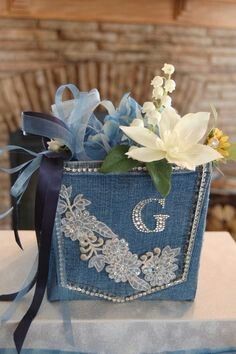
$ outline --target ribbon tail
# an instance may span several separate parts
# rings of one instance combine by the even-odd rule
[[[0,295],[0,301],[7,302],[11,302],[15,300],[19,294],[20,293],[24,294],[22,296],[22,297],[28,293],[33,287],[35,285],[36,279],[37,274],[36,274],[30,283],[25,287],[19,291],[14,293],[8,294],[6,294]]]
[[[35,279],[37,271],[38,256],[37,256],[34,262],[31,270],[23,284],[23,286],[21,290],[17,293],[5,295],[0,296],[0,301],[14,301],[6,310],[0,317],[0,326],[5,322],[6,322],[11,318],[15,311],[19,302],[31,289],[35,282]]]
[[[4,219],[4,218],[10,214],[13,210],[13,207],[10,207],[8,210],[0,214],[0,220]]]
[[[14,205],[4,213],[3,212],[0,216],[0,219],[2,219],[12,212],[13,212],[13,229],[15,237],[15,240],[18,246],[23,250],[23,246],[22,246],[18,231],[18,204],[15,200],[14,203]],[[10,174],[14,174],[14,173],[18,172],[24,168],[24,167],[27,168],[26,166],[31,164],[34,159],[32,159],[15,167],[9,169],[7,168],[0,168],[0,171]],[[18,149],[14,146],[7,146],[6,148],[6,152],[8,148],[8,151],[16,150],[21,150],[24,148],[19,147]],[[33,152],[31,152],[28,150],[24,149],[25,152],[29,153],[29,152],[33,154]]]
[[[65,336],[67,343],[74,347],[75,347],[74,336],[73,329],[71,321],[71,317],[70,304],[66,301],[60,301],[60,308],[63,320],[63,323]]]
[[[18,208],[17,204],[15,201],[14,205],[5,212],[1,214],[0,215],[0,220],[4,218],[13,212],[13,229],[16,243],[23,251],[23,247],[21,243],[18,231],[18,212],[17,208]]]
[[[25,191],[29,183],[31,177],[34,172],[39,168],[42,158],[43,155],[39,154],[36,158],[32,160],[29,164],[22,172],[17,179],[14,184],[11,188],[11,194],[15,199],[21,198],[21,197]]]
[[[14,202],[13,209],[13,228],[15,239],[16,242],[19,247],[23,250],[23,248],[20,238],[18,230],[18,206],[16,202]]]
[[[33,320],[37,314],[43,299],[45,292],[47,283],[49,267],[49,263],[51,244],[53,230],[57,206],[63,171],[63,160],[59,158],[51,159],[44,156],[40,167],[39,189],[42,194],[45,204],[43,212],[43,217],[41,225],[41,236],[39,254],[38,272],[35,291],[32,302],[27,312],[18,325],[14,333],[14,341],[18,354],[20,353],[26,336]],[[45,181],[47,186],[45,189]]]
[[[0,171],[3,172],[10,174],[13,174],[19,171],[29,164],[29,163],[33,161],[33,159],[30,160],[15,167],[11,168],[0,168]]]
[[[11,194],[14,198],[14,202],[13,206],[9,211],[13,211],[13,227],[15,238],[15,240],[19,247],[23,250],[23,247],[19,236],[18,229],[18,205],[29,183],[30,179],[32,175],[38,168],[40,164],[42,157],[42,155],[40,155],[36,157],[31,161],[27,162],[28,163],[23,165],[27,165],[23,171],[19,176],[14,184],[11,189]],[[4,216],[4,214],[0,216]]]
[[[8,145],[2,148],[0,148],[0,155],[1,155],[6,152],[12,152],[10,151],[20,150],[24,153],[30,154],[31,155],[35,157],[39,156],[38,155],[38,153],[32,151],[20,146],[14,145]]]
[[[44,209],[45,201],[45,200],[41,198],[41,194],[39,190],[39,188],[37,188],[36,193],[36,198],[38,202],[35,206],[35,225],[36,237],[38,249],[39,249],[40,243],[40,223],[42,220],[43,215],[42,214],[42,210]],[[37,276],[37,272],[35,272],[35,274],[32,280],[27,283],[29,284],[25,286],[25,288],[23,284],[23,289],[18,292],[13,293],[9,294],[0,295],[0,301],[14,301],[18,297],[20,293],[22,294],[20,298],[24,296],[26,294],[32,289],[36,282]],[[21,246],[21,243],[18,232],[18,224],[17,220],[14,220],[13,223],[16,241],[18,243],[17,237],[18,239],[19,237],[19,243]],[[14,209],[12,206],[11,210],[13,210],[13,218],[14,216],[14,212],[15,208],[17,209],[18,205],[16,201],[14,204]],[[43,177],[39,172],[39,179]],[[46,182],[44,179],[45,187],[46,187],[47,180]]]
[[[0,170],[11,174],[17,172],[24,167],[26,168],[23,171],[18,177],[14,184],[11,188],[11,195],[16,199],[16,203],[19,204],[19,202],[28,185],[29,182],[32,175],[39,167],[42,158],[42,154],[38,155],[33,159],[21,165],[20,165],[15,168],[7,170],[8,169],[0,169]],[[12,206],[6,211],[0,214],[0,220],[4,218],[10,214],[13,211],[14,207]]]

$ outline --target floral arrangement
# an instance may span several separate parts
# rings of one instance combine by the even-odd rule
[[[105,116],[104,123],[100,122],[93,113],[89,119],[82,142],[85,154],[76,154],[72,159],[79,160],[98,160],[103,162],[100,169],[101,173],[120,172],[126,172],[136,167],[146,167],[158,191],[164,196],[169,194],[171,187],[172,164],[194,171],[197,166],[211,162],[217,164],[221,161],[236,160],[236,145],[229,142],[229,137],[216,127],[217,115],[214,109],[212,115],[208,112],[189,113],[181,117],[172,106],[172,101],[170,95],[176,88],[176,84],[172,77],[175,70],[174,66],[170,64],[164,64],[162,69],[164,76],[155,76],[151,82],[152,89],[152,100],[144,103],[142,107],[128,94],[124,95],[117,109],[110,109],[109,114]],[[55,152],[65,149],[64,143],[58,139],[51,139],[48,143],[48,149]],[[67,123],[72,131],[76,131],[73,124],[69,125],[69,118]],[[71,113],[68,102],[66,101],[66,110]],[[58,116],[54,106],[53,113]]]
[[[171,78],[175,70],[174,66],[170,64],[165,64],[162,69],[164,76],[155,76],[151,82],[153,87],[152,96],[152,101],[143,103],[142,113],[131,122],[130,126],[120,125],[120,128],[129,139],[129,144],[123,144],[115,146],[108,154],[105,159],[100,170],[105,173],[112,172],[124,172],[129,170],[136,166],[145,165],[156,187],[164,197],[170,192],[171,182],[172,164],[194,171],[197,166],[207,163],[212,162],[216,164],[221,161],[236,160],[236,145],[229,142],[229,137],[216,127],[217,114],[213,109],[213,120],[208,112],[189,113],[181,117],[171,105],[171,97],[168,95],[175,90],[176,85],[175,81]]]

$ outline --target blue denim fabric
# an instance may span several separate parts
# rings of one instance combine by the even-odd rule
[[[72,200],[78,193],[82,195],[92,203],[86,208],[89,212],[112,229],[120,238],[124,238],[129,244],[130,252],[141,255],[157,247],[162,249],[168,245],[172,248],[181,248],[178,258],[178,269],[176,273],[176,279],[182,279],[184,268],[189,261],[189,269],[185,281],[139,298],[145,300],[161,299],[172,300],[193,300],[196,292],[199,262],[208,204],[211,173],[211,166],[199,167],[196,171],[180,170],[174,170],[172,177],[172,189],[165,201],[165,208],[155,202],[146,205],[141,213],[143,221],[152,231],[155,227],[154,214],[166,214],[170,216],[166,221],[165,231],[145,233],[137,230],[132,221],[132,212],[137,203],[148,198],[162,198],[155,188],[149,175],[142,171],[119,174],[101,174],[97,172],[65,172],[62,183],[67,186],[72,186]],[[56,222],[58,226],[54,228],[53,241],[50,263],[50,272],[48,282],[48,298],[52,301],[60,300],[93,299],[98,298],[69,288],[64,285],[71,284],[75,287],[85,288],[92,292],[96,292],[113,296],[123,297],[136,295],[140,292],[132,288],[128,282],[117,283],[110,279],[106,271],[97,272],[94,268],[88,268],[88,262],[80,260],[79,243],[64,236],[60,229],[61,216],[57,213]],[[192,251],[187,260],[186,255],[190,242],[192,246]],[[78,167],[79,163],[71,162],[68,166]],[[62,247],[60,250],[58,240],[62,240]],[[89,162],[82,166],[89,167]]]

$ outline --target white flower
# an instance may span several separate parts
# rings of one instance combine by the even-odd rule
[[[165,63],[162,69],[162,70],[165,74],[170,75],[174,73],[175,69],[175,67],[171,64],[169,64]]]
[[[144,127],[144,123],[142,119],[137,118],[135,119],[134,119],[130,125],[130,126],[135,127]]]
[[[165,85],[165,87],[164,85],[166,91],[171,93],[172,92],[175,90],[176,84],[174,80],[170,79],[168,79],[167,81],[166,79]]]
[[[162,107],[163,105],[166,109],[167,108],[171,107],[172,100],[170,96],[168,95],[167,95],[163,97],[162,100]]]
[[[159,87],[163,85],[163,78],[160,76],[155,76],[151,82],[151,85],[155,87]]]
[[[223,156],[211,147],[199,143],[199,142],[206,132],[209,119],[209,113],[205,112],[194,113],[190,113],[181,118],[172,107],[164,110],[161,115],[161,119],[159,125],[159,129],[160,137],[155,134],[146,128],[130,127],[121,126],[121,128],[127,136],[137,143],[144,147],[138,147],[126,153],[129,157],[139,161],[146,162],[158,161],[164,158],[168,160],[168,162],[191,170],[195,170],[196,166],[200,165],[222,158]]]
[[[136,149],[138,147],[136,146],[132,145],[134,146],[130,146],[129,151],[132,151],[132,149]]]
[[[64,144],[61,140],[57,139],[51,139],[51,140],[47,142],[48,148],[48,150],[55,152],[58,152]]]
[[[164,92],[163,88],[161,87],[155,87],[152,92],[152,94],[153,98],[158,99],[162,97]]]
[[[156,126],[159,122],[161,118],[161,113],[156,110],[154,111],[147,113],[145,117],[147,118],[148,122],[148,124],[150,124],[154,126]]]
[[[150,101],[146,102],[143,104],[142,111],[143,113],[147,113],[155,110],[156,109],[154,103],[152,102],[148,102]]]

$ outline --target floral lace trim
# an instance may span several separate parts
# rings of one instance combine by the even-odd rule
[[[72,186],[67,187],[62,185],[57,211],[61,216],[61,228],[64,236],[69,238],[73,241],[79,241],[81,254],[80,258],[84,261],[88,261],[88,268],[94,267],[98,272],[105,270],[108,274],[109,278],[113,280],[117,283],[122,282],[128,282],[133,289],[141,291],[146,291],[153,286],[159,286],[167,284],[177,277],[175,273],[178,269],[177,258],[180,252],[180,248],[172,249],[169,245],[162,249],[156,247],[152,252],[148,252],[140,257],[129,250],[129,246],[125,239],[121,239],[105,224],[89,213],[86,207],[92,203],[89,200],[85,199],[82,194],[78,194],[71,202]]]

